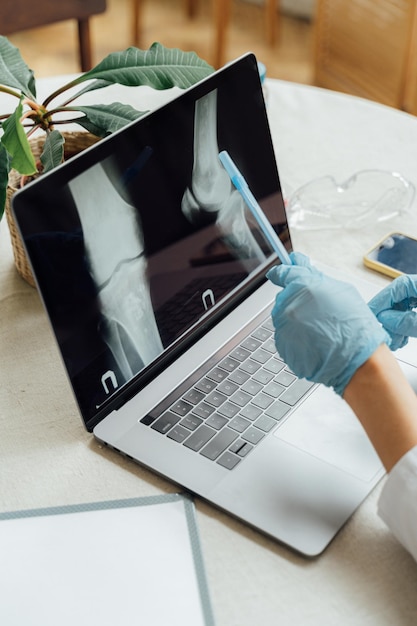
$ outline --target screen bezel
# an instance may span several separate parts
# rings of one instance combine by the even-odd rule
[[[256,58],[250,53],[216,72],[196,85],[186,90],[171,101],[146,115],[88,149],[76,157],[34,182],[15,194],[12,204],[12,209],[24,243],[26,234],[25,215],[32,205],[38,202],[43,193],[48,193],[48,189],[65,185],[78,174],[93,164],[102,160],[115,151],[114,146],[123,139],[123,134],[135,132],[135,128],[147,124],[150,117],[157,115],[158,111],[167,110],[175,102],[180,103],[182,99],[192,98],[196,100],[216,88],[224,81],[230,80],[240,72],[240,79],[245,81],[245,89],[258,93],[263,99]],[[122,386],[98,408],[94,416],[87,416],[78,403],[86,428],[90,431],[108,414],[122,405],[172,362],[183,351],[216,324],[218,320],[225,316],[245,298],[264,282],[266,269],[277,262],[276,257],[271,257],[267,266],[262,268],[237,288],[232,293],[222,304],[211,311],[181,337],[181,341],[175,342],[149,365]],[[265,127],[268,131],[269,143],[266,147],[270,152],[270,167],[274,169],[274,174],[279,190],[280,184],[265,106],[263,106]],[[288,232],[286,246],[291,251],[291,240]],[[38,282],[38,287],[42,298],[44,286]],[[285,216],[285,208],[281,197],[283,215]],[[37,278],[36,268],[32,266],[36,280]],[[254,166],[256,170],[256,159],[254,159]]]

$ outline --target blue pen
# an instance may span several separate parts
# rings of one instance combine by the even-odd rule
[[[293,264],[284,246],[276,233],[250,190],[246,181],[226,150],[219,153],[219,157],[233,184],[239,192],[250,210],[256,219],[264,235],[283,264],[289,265]]]

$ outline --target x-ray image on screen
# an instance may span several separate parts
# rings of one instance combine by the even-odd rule
[[[102,317],[100,324],[100,330],[119,368],[125,382],[158,356],[163,349],[153,311],[146,274],[146,262],[143,237],[138,213],[133,206],[124,200],[110,180],[101,163],[97,163],[82,174],[70,181],[69,186],[77,208],[81,223],[88,267],[97,289],[97,296]]]
[[[182,346],[192,341],[265,276],[266,266],[271,263],[272,251],[231,182],[219,159],[219,152],[228,149],[284,245],[290,246],[289,233],[262,94],[257,74],[246,66],[241,77],[235,71],[231,80],[225,71],[210,89],[210,82],[188,91],[37,181],[25,195],[28,206],[27,221],[22,230],[48,313],[84,419],[89,423],[105,404],[132,380],[137,384],[146,380],[147,373],[163,367]]]
[[[215,220],[224,236],[231,253],[242,260],[247,259],[257,258],[261,261],[265,260],[265,255],[250,229],[245,216],[245,207],[243,199],[239,193],[233,186],[228,175],[219,160],[219,147],[217,137],[217,90],[214,90],[195,102],[194,124],[193,165],[191,184],[185,191],[182,201],[182,210],[191,222],[198,224],[210,219]]]

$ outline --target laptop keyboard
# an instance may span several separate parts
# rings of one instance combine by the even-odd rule
[[[272,320],[268,316],[256,324],[248,334],[236,336],[232,341],[232,345],[222,349],[219,354],[211,358],[145,417],[140,421],[159,433],[230,470],[245,458],[250,452],[287,414],[314,385],[306,380],[297,378],[276,353]]]

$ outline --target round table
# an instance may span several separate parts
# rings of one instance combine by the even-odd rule
[[[395,539],[375,513],[381,483],[360,507],[324,553],[315,560],[308,561],[202,501],[195,501],[207,576],[217,626],[290,625],[414,626],[417,618],[417,565]],[[176,486],[102,446],[83,428],[38,293],[19,277],[14,267],[5,219],[0,226],[0,353],[1,363],[0,414],[0,512],[176,492]],[[363,100],[312,87],[267,79],[268,114],[282,183],[287,195],[310,180],[329,174],[341,182],[363,168],[398,172],[417,186],[417,119],[399,111]],[[350,229],[292,232],[294,248],[330,265],[382,285],[389,280],[363,267],[362,254],[383,234],[396,228],[417,236],[416,204],[406,217],[359,230]],[[86,95],[85,102],[128,101],[142,109],[144,104],[153,106],[174,94],[114,87]],[[62,80],[44,78],[37,91],[47,93]]]

